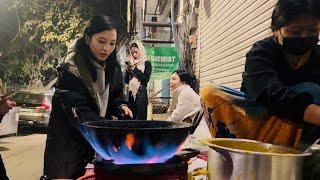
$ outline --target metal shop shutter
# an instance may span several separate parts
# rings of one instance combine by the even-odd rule
[[[272,10],[277,0],[201,0],[199,15],[198,44],[196,59],[197,57],[197,65],[198,75],[200,78],[200,86],[202,87],[211,81],[239,89],[241,85],[242,77],[242,73],[244,69],[245,55],[251,47],[253,43],[266,37],[271,35],[270,27]]]

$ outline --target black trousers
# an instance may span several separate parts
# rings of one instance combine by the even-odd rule
[[[9,180],[9,179],[6,174],[6,170],[1,156],[0,154],[0,179],[3,180]]]
[[[147,118],[147,113],[148,99],[147,90],[145,86],[144,85],[140,85],[140,86],[137,93],[135,101],[132,95],[132,92],[129,92],[129,107],[132,111],[134,120],[146,120]]]

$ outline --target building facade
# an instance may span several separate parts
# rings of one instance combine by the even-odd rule
[[[246,54],[255,42],[271,35],[271,31],[270,27],[273,8],[277,0],[201,0],[199,10],[199,20],[197,36],[198,40],[196,56],[196,73],[200,81],[200,87],[202,87],[211,81],[231,87],[239,89],[242,81],[242,73],[244,70],[245,56]]]

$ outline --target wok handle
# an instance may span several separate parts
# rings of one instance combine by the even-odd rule
[[[73,117],[76,121],[76,122],[80,123],[84,123],[85,121],[81,115],[80,111],[75,107],[72,107],[71,112],[72,110]]]

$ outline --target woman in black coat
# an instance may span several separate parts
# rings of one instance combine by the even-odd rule
[[[10,97],[0,96],[0,124],[3,118],[9,111],[11,109],[16,105],[16,102],[11,99]],[[0,153],[0,179],[3,180],[9,180],[8,176],[7,178],[6,170]]]
[[[123,81],[120,67],[116,59],[116,52],[115,48],[117,36],[115,25],[108,16],[94,16],[90,21],[84,30],[83,37],[76,41],[74,46],[69,49],[68,54],[63,63],[57,69],[59,76],[57,88],[52,101],[52,112],[50,118],[48,129],[44,159],[44,175],[51,179],[76,179],[84,174],[87,163],[92,161],[94,157],[94,151],[87,141],[83,138],[77,127],[77,122],[72,118],[71,108],[75,107],[79,110],[86,121],[94,121],[103,118],[111,118],[111,115],[115,116],[126,115],[132,117],[132,113],[123,99]]]
[[[320,76],[319,72],[320,66],[319,60],[320,56],[320,46],[318,45],[320,29],[320,8],[317,4],[319,0],[284,0],[277,3],[272,15],[271,28],[273,32],[273,36],[256,42],[246,56],[245,70],[243,74],[243,80],[241,90],[247,94],[251,99],[256,101],[267,107],[269,112],[282,118],[286,118],[293,123],[302,124],[304,127],[302,138],[302,143],[311,143],[315,140],[320,137],[320,120],[320,104],[319,100],[320,96]]]
[[[245,70],[243,76],[242,91],[246,93],[251,99],[264,105],[270,113],[288,121],[288,126],[280,126],[275,123],[273,132],[290,132],[287,127],[294,126],[301,128],[301,135],[295,138],[301,142],[301,147],[305,144],[310,144],[320,137],[320,46],[318,45],[320,29],[320,5],[319,0],[279,0],[275,6],[272,16],[271,25],[273,36],[255,43],[246,56]],[[312,157],[308,158],[304,161],[304,170],[303,179],[320,179],[320,152],[317,151]],[[271,137],[274,135],[270,129],[267,136]]]
[[[137,41],[130,44],[130,51],[131,55],[127,63],[127,69],[125,77],[125,81],[129,86],[129,102],[130,108],[133,112],[134,119],[139,120],[147,120],[147,108],[148,102],[147,87],[150,77],[152,71],[152,67],[150,62],[146,58],[144,46],[139,42]]]

